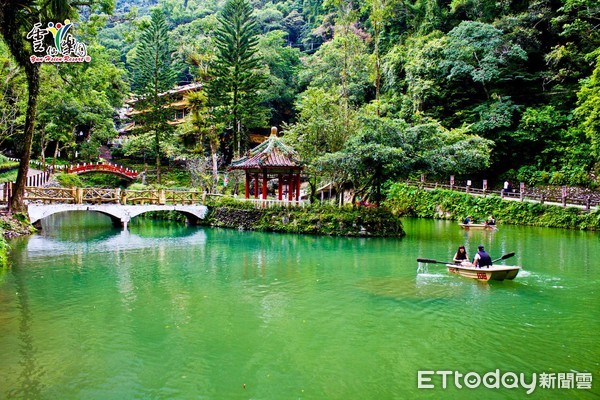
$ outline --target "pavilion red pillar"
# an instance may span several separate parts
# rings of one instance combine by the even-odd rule
[[[245,174],[245,198],[247,199],[249,198],[250,190],[250,175],[248,171],[246,169]]]
[[[263,174],[262,191],[262,199],[267,199],[267,173],[266,169],[264,171],[263,169]]]
[[[259,175],[257,172],[254,177],[254,195],[255,199],[258,199],[258,190],[259,186],[258,183]]]
[[[282,199],[282,193],[283,189],[282,184],[283,184],[282,179],[282,175],[280,174],[278,174],[278,200],[281,201]]]
[[[301,183],[300,176],[299,172],[296,176],[296,201],[299,201],[300,199],[300,189]]]
[[[291,201],[292,201],[293,197],[294,177],[294,176],[292,172],[290,172],[288,178],[288,200]]]

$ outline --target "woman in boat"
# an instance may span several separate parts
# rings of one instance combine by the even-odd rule
[[[453,260],[454,260],[455,263],[459,265],[463,262],[467,262],[468,260],[468,255],[466,251],[465,246],[461,245],[462,246],[459,246]]]
[[[493,215],[492,214],[486,222],[486,225],[490,226],[494,226],[496,225],[496,221]]]
[[[466,217],[463,222],[464,225],[469,225],[472,221],[472,215],[471,217],[470,215]]]

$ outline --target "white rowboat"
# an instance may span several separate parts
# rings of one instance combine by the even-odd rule
[[[462,223],[458,225],[465,230],[475,229],[478,230],[495,230],[497,229],[496,225],[478,224],[471,223],[469,224],[464,224]]]
[[[460,275],[469,278],[476,279],[482,281],[488,281],[493,280],[502,281],[506,279],[509,280],[513,280],[517,275],[521,267],[519,266],[506,266],[502,265],[485,267],[479,268],[472,265],[464,265],[446,264],[447,269],[451,273]]]
[[[519,266],[507,266],[501,265],[497,266],[493,265],[480,268],[467,261],[465,261],[460,264],[456,264],[423,258],[417,258],[417,262],[421,263],[444,264],[447,268],[449,272],[455,274],[481,281],[488,281],[493,280],[502,281],[506,279],[513,280],[517,275],[521,267]],[[492,261],[492,263],[512,257],[516,254],[512,252]]]

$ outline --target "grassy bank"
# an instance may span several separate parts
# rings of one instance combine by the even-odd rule
[[[199,221],[200,225],[215,227],[270,232],[359,237],[401,237],[405,235],[400,219],[385,208],[367,207],[341,207],[317,204],[301,208],[291,208],[277,207],[257,209],[250,203],[227,198],[212,199],[207,204],[209,212],[205,219]],[[175,212],[147,213],[146,217],[183,221],[184,217],[180,214]]]
[[[510,224],[600,231],[600,211],[586,212],[578,208],[570,207],[565,208],[553,205],[544,205],[526,202],[502,200],[498,195],[491,195],[484,198],[446,190],[425,191],[402,183],[397,183],[390,187],[385,205],[397,215],[411,216],[424,218],[447,219],[460,221],[468,215],[472,215],[476,221],[483,221],[493,214],[499,224]]]
[[[35,232],[35,228],[30,224],[26,215],[18,213],[17,214],[1,213],[0,216],[0,268],[5,268],[7,264],[7,255],[9,248],[6,238],[21,236],[30,234]]]
[[[3,236],[1,236],[0,239],[0,269],[6,268],[7,262],[8,244]]]

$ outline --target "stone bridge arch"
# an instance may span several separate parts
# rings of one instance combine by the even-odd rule
[[[203,205],[120,205],[116,204],[96,205],[56,204],[28,204],[28,213],[31,223],[38,228],[41,227],[41,220],[54,214],[71,211],[91,211],[101,213],[110,217],[115,226],[120,226],[126,229],[129,222],[133,217],[152,211],[176,211],[181,213],[186,216],[188,223],[195,225],[199,219],[205,218],[208,208]]]

